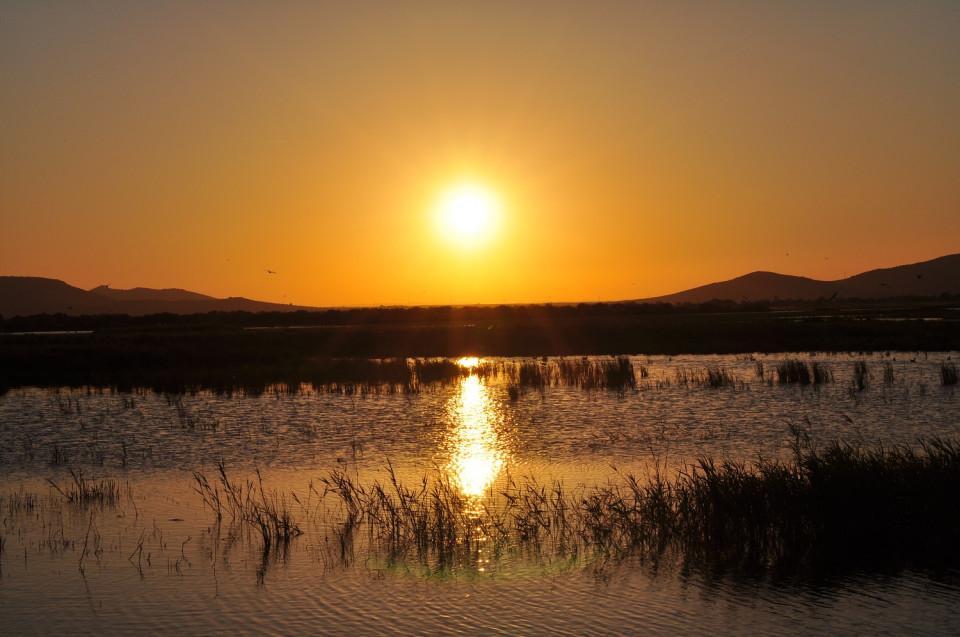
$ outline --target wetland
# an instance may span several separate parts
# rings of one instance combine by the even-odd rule
[[[342,359],[312,381],[172,392],[95,385],[9,388],[0,399],[0,534],[0,600],[6,629],[21,634],[94,634],[171,630],[205,634],[279,632],[448,634],[452,632],[605,634],[615,632],[678,633],[912,632],[941,635],[960,624],[957,544],[960,417],[955,351],[639,356]]]

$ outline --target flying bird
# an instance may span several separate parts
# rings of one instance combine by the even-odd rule
[[[269,274],[278,274],[275,271],[268,269],[265,271]]]

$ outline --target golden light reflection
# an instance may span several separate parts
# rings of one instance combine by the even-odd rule
[[[472,369],[478,367],[480,363],[480,359],[477,357],[462,357],[456,361],[457,365],[465,369]]]
[[[449,429],[446,435],[446,444],[449,460],[444,468],[452,480],[465,495],[476,498],[483,496],[502,469],[508,457],[507,448],[502,436],[503,414],[499,403],[492,398],[484,380],[474,374],[461,378],[457,393],[447,402],[447,412],[449,420]]]

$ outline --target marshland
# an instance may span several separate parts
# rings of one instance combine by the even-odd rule
[[[482,632],[781,632],[904,630],[934,634],[960,620],[960,503],[960,401],[956,382],[957,351],[823,353],[803,352],[735,355],[316,359],[312,374],[264,384],[192,385],[177,392],[101,385],[10,387],[0,398],[0,594],[5,628],[17,633],[121,633],[150,627],[198,633],[324,630],[415,633]]]

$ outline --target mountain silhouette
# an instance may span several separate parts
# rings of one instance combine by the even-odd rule
[[[102,285],[90,290],[90,292],[116,300],[131,301],[194,301],[217,300],[213,297],[177,288],[157,289],[138,287],[126,290],[109,288],[109,285]]]
[[[242,311],[253,312],[309,310],[318,308],[261,302],[239,297],[220,299],[180,289],[153,289],[140,287],[127,290],[113,289],[106,285],[87,290],[71,286],[61,280],[37,277],[0,276],[0,316],[6,317],[61,313],[70,315],[99,314],[117,314],[144,315],[162,313],[185,314],[204,313],[216,311]]]
[[[755,272],[727,281],[714,283],[664,296],[636,300],[636,302],[703,303],[715,300],[754,301],[841,299],[875,299],[914,296],[960,295],[960,253],[918,263],[870,271],[838,281],[824,281],[769,272]],[[139,287],[125,290],[104,285],[85,291],[55,278],[0,276],[0,316],[6,317],[61,313],[70,315],[109,314],[147,315],[160,313],[189,314],[219,311],[273,312],[280,311],[317,310],[322,308],[261,302],[239,297],[221,299],[181,289],[155,289]]]
[[[919,263],[873,270],[841,280],[825,281],[761,271],[751,273],[727,281],[709,284],[669,295],[638,300],[638,302],[703,303],[715,300],[754,301],[838,299],[875,299],[912,296],[939,296],[943,294],[960,295],[960,254],[954,254]]]

